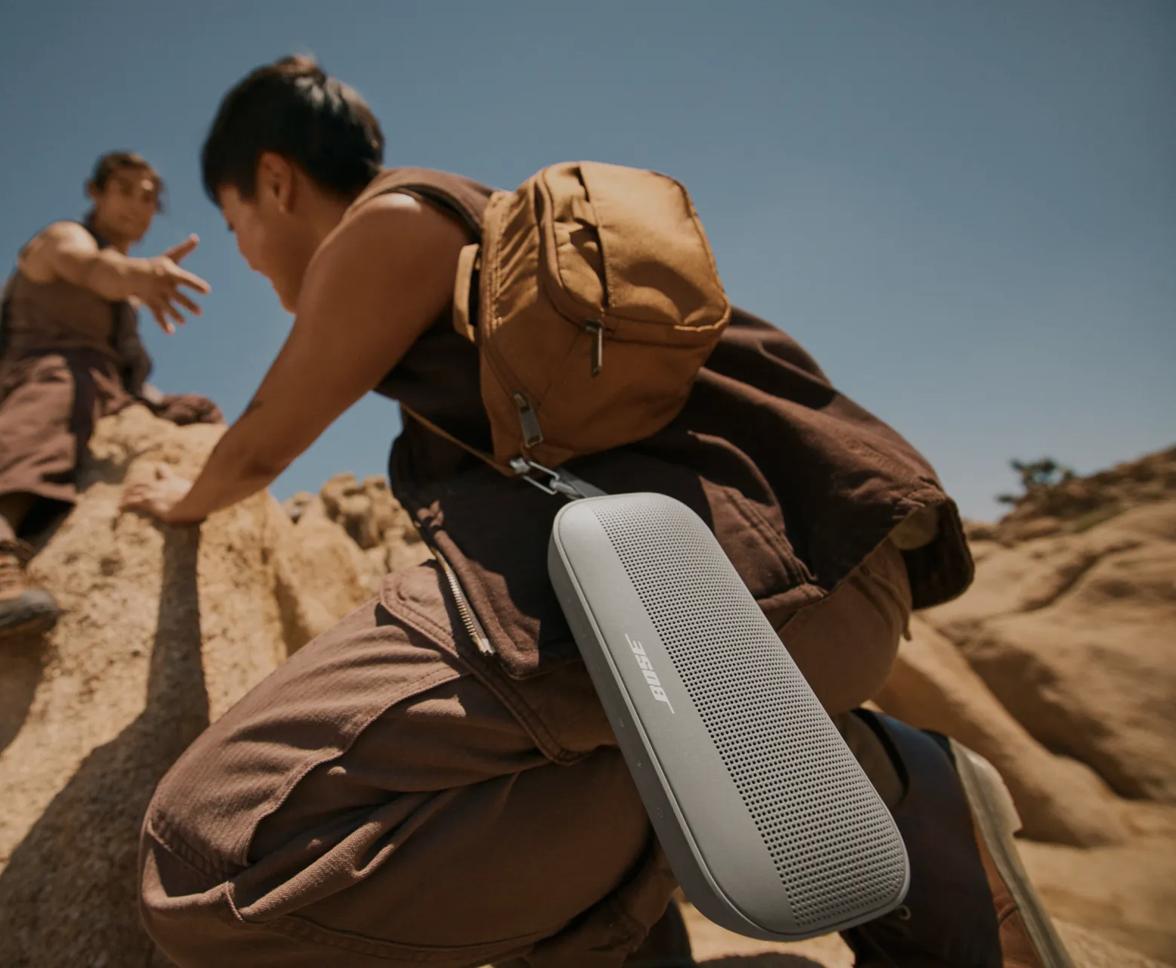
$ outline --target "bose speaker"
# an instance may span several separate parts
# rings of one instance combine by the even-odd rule
[[[684,504],[661,494],[637,493],[575,500],[561,509],[554,522],[547,558],[551,580],[657,835],[688,898],[707,917],[730,930],[760,939],[791,940],[843,929],[883,914],[903,901],[910,877],[905,849],[893,819],[706,524]]]

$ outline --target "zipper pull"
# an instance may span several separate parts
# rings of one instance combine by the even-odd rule
[[[594,337],[591,356],[591,370],[592,376],[596,376],[601,372],[603,364],[603,327],[599,320],[592,320],[585,323],[585,327]]]
[[[513,399],[519,414],[520,424],[524,447],[530,449],[543,441],[543,436],[538,418],[530,402],[525,395],[516,391],[513,395]]]

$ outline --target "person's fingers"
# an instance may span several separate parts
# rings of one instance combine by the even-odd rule
[[[171,294],[170,298],[177,302],[194,315],[202,315],[202,308],[193,300],[178,289]]]
[[[163,301],[159,297],[146,300],[147,306],[153,315],[157,323],[164,332],[169,335],[173,334],[175,329],[172,323],[167,319],[163,309]]]
[[[199,292],[207,294],[211,291],[211,287],[209,283],[200,277],[177,266],[169,272],[173,285],[185,285]]]
[[[172,303],[173,294],[170,294],[162,298],[162,306],[167,317],[178,325],[183,325],[186,321],[183,315]]]
[[[199,245],[199,238],[194,234],[190,234],[185,240],[172,247],[165,251],[164,256],[171,259],[177,263],[193,251]]]
[[[166,318],[162,310],[161,301],[159,298],[144,299],[144,301],[159,326],[166,334],[171,335],[174,331],[174,327]]]

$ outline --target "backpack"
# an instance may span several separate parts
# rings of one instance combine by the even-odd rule
[[[651,171],[594,162],[566,162],[543,168],[515,190],[492,193],[484,214],[480,241],[462,249],[455,281],[454,327],[479,347],[480,392],[491,427],[494,464],[517,475],[527,467],[553,468],[575,457],[614,448],[652,435],[671,421],[684,406],[693,381],[729,321],[731,311],[706,237],[685,187],[673,179]]]

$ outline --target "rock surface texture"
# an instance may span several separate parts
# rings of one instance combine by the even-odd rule
[[[137,828],[155,783],[194,737],[289,654],[370,594],[381,573],[339,526],[324,518],[296,523],[265,493],[214,516],[199,529],[163,527],[117,509],[123,481],[150,473],[154,463],[165,462],[192,477],[224,428],[207,425],[178,428],[136,407],[101,422],[91,443],[93,459],[84,471],[82,500],[33,561],[32,571],[57,597],[66,614],[45,640],[6,641],[0,661],[0,897],[0,966],[123,966],[151,964],[153,946],[139,926],[136,898]]]
[[[61,624],[44,639],[3,643],[0,662],[0,966],[165,965],[139,926],[134,895],[138,823],[156,781],[192,739],[279,662],[372,593],[383,573],[428,556],[382,479],[336,475],[318,495],[300,494],[282,506],[263,494],[210,518],[200,529],[163,527],[117,508],[122,485],[166,462],[191,477],[223,430],[213,426],[175,427],[135,407],[98,424],[78,506],[44,543],[31,568],[66,608]],[[1176,715],[1176,676],[1169,658],[1176,622],[1176,449],[1026,497],[1002,523],[974,528],[977,584],[960,600],[918,616],[878,705],[917,725],[947,731],[991,759],[1005,775],[1025,823],[1024,857],[1080,967],[1176,965]],[[687,919],[700,963],[727,968],[848,968],[852,957],[836,937],[778,946],[727,934],[688,908]]]

